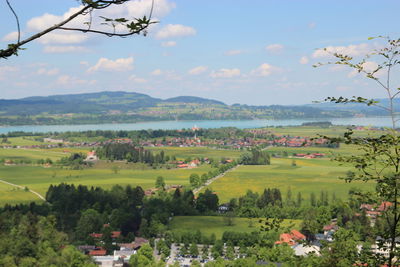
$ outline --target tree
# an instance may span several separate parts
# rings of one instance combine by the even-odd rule
[[[336,266],[340,267],[351,266],[357,261],[358,257],[357,245],[359,238],[356,233],[355,233],[350,230],[345,229],[341,227],[334,235],[334,241],[324,248],[322,252],[324,266],[331,266],[336,267]]]
[[[189,248],[189,252],[191,256],[196,257],[199,255],[198,247],[196,243],[192,243]]]
[[[155,187],[161,189],[163,189],[164,191],[166,183],[165,182],[163,177],[162,176],[158,176],[155,183]]]
[[[95,210],[93,209],[89,209],[85,211],[83,211],[81,216],[78,222],[76,229],[77,235],[83,240],[87,239],[89,234],[100,231],[103,223],[101,215]]]
[[[361,58],[354,58],[348,55],[332,52],[327,48],[322,49],[334,57],[335,61],[324,63],[317,63],[314,67],[330,64],[343,65],[351,68],[356,72],[377,83],[383,90],[387,96],[387,100],[381,103],[373,99],[368,99],[360,96],[351,98],[339,97],[327,97],[325,101],[344,104],[351,103],[360,103],[369,106],[375,106],[386,111],[390,117],[391,121],[391,128],[387,128],[378,136],[357,137],[353,136],[353,130],[351,129],[344,133],[343,137],[337,138],[331,138],[324,136],[332,143],[338,143],[342,142],[357,146],[361,153],[349,155],[338,155],[335,159],[342,163],[349,163],[354,166],[354,171],[349,172],[345,178],[346,183],[358,180],[375,182],[376,188],[376,194],[381,201],[391,202],[385,209],[384,215],[388,224],[388,226],[385,231],[379,234],[385,239],[389,239],[390,243],[388,265],[393,266],[396,253],[396,239],[399,235],[398,228],[400,220],[399,204],[400,182],[400,136],[398,131],[396,130],[398,118],[398,114],[395,107],[395,101],[400,93],[400,89],[393,86],[394,69],[400,64],[398,57],[400,53],[400,39],[392,39],[388,37],[379,36],[369,38],[369,40],[378,39],[383,40],[386,44],[382,47],[372,51]]]
[[[153,250],[149,244],[144,244],[138,251],[136,254],[132,255],[129,261],[129,262],[132,266],[143,267],[150,266],[155,263],[155,261],[153,255]]]
[[[126,4],[129,0],[80,0],[81,4],[82,4],[79,9],[68,17],[56,24],[52,25],[45,29],[22,40],[21,39],[21,30],[18,16],[8,0],[6,0],[7,5],[14,16],[16,21],[18,37],[15,43],[8,44],[8,47],[4,49],[0,49],[0,57],[5,59],[18,54],[19,51],[24,49],[24,45],[52,32],[58,30],[74,32],[91,33],[111,37],[115,36],[120,37],[124,37],[141,34],[146,35],[148,27],[156,21],[152,20],[153,4],[150,10],[149,16],[144,16],[141,18],[135,18],[131,19],[127,18],[108,18],[101,16],[95,16],[96,11],[97,12],[114,6]],[[84,17],[88,20],[80,27],[72,27],[70,23],[77,21],[80,17]],[[109,30],[103,28],[108,25]],[[125,29],[122,31],[118,30],[120,29]]]
[[[201,182],[199,181],[201,181],[199,175],[197,174],[191,174],[189,178],[189,181],[192,187],[196,188],[196,187],[200,186]]]

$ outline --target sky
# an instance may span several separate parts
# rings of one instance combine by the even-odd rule
[[[236,103],[254,105],[291,104],[305,104],[331,96],[362,96],[370,98],[384,97],[384,93],[375,82],[371,81],[347,68],[329,65],[313,69],[312,64],[333,60],[321,48],[327,47],[329,51],[346,53],[357,58],[374,49],[382,47],[383,42],[378,39],[368,41],[368,37],[381,35],[399,39],[400,31],[397,12],[400,8],[400,0],[329,1],[307,0],[155,0],[153,18],[159,22],[151,27],[147,36],[134,36],[126,38],[110,37],[66,31],[55,31],[26,45],[19,55],[0,60],[0,98],[9,99],[60,94],[85,93],[104,91],[120,91],[137,92],[164,99],[184,95],[212,98],[230,104]],[[79,8],[80,4],[78,0],[9,0],[21,21],[22,40],[62,20]],[[152,0],[132,0],[125,4],[93,13],[93,27],[106,28],[99,24],[98,16],[131,18],[149,14]],[[4,0],[0,2],[0,50],[16,40],[16,23]],[[79,17],[71,26],[84,26],[89,17]],[[377,62],[370,60],[365,63],[374,66]]]

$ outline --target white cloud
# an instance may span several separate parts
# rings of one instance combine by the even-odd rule
[[[55,75],[59,73],[59,69],[57,68],[49,69],[43,68],[41,68],[37,70],[36,74],[41,75],[48,75],[50,76]]]
[[[79,64],[84,66],[88,66],[89,64],[89,62],[85,61],[80,61]]]
[[[103,13],[106,15],[120,17],[128,16],[129,17],[141,17],[144,15],[148,15],[151,9],[152,4],[152,0],[131,0],[122,5],[115,5],[105,9]],[[176,3],[166,0],[155,0],[154,2],[153,17],[159,18],[164,16],[171,12],[172,9],[176,7]]]
[[[164,73],[159,69],[157,69],[153,71],[152,70],[151,75],[158,76]]]
[[[125,71],[132,70],[133,68],[133,63],[134,59],[131,57],[127,57],[129,58],[121,58],[114,60],[109,59],[105,58],[100,58],[97,63],[97,64],[91,67],[87,70],[88,72],[103,71],[110,71],[112,72],[117,71],[117,72],[121,71]]]
[[[88,40],[89,39],[89,35],[82,33],[69,33],[71,34],[63,33],[50,33],[38,39],[39,42],[46,45],[49,44],[77,44],[82,43]]]
[[[43,50],[46,53],[73,53],[86,52],[90,51],[90,50],[82,46],[45,46]]]
[[[96,83],[96,80],[86,80],[71,76],[67,75],[61,75],[63,76],[59,76],[56,82],[58,84],[64,86],[85,85],[92,85]]]
[[[205,66],[199,66],[194,68],[193,68],[188,71],[188,74],[193,75],[198,75],[204,73],[208,68]]]
[[[14,31],[16,32],[11,32],[3,37],[1,40],[7,42],[11,41],[16,42],[18,38],[18,32]],[[21,38],[23,34],[21,32]]]
[[[132,75],[127,78],[131,81],[135,82],[136,83],[145,83],[148,81],[144,79],[136,76],[137,75]]]
[[[317,49],[312,55],[314,58],[329,57],[332,55],[330,54],[337,53],[342,54],[350,56],[359,56],[364,55],[371,51],[372,47],[369,44],[363,43],[362,44],[345,46],[330,46],[326,47],[326,51],[323,49]]]
[[[374,71],[378,68],[378,64],[376,62],[372,61],[367,61],[362,64],[363,69],[367,72],[372,72]],[[381,77],[384,75],[385,71],[383,70],[379,70],[373,75],[376,77]],[[352,70],[348,75],[348,77],[355,77],[359,72],[356,70]]]
[[[242,50],[228,50],[230,51],[226,51],[225,54],[225,55],[230,56],[241,54],[245,51]]]
[[[309,60],[307,56],[304,56],[300,58],[299,63],[302,64],[308,64]]]
[[[174,37],[179,37],[195,35],[196,34],[196,30],[195,29],[191,27],[178,24],[168,24],[162,28],[156,33],[155,37],[158,39],[166,39]]]
[[[271,65],[267,63],[262,63],[258,68],[251,71],[251,74],[257,76],[268,76],[274,73],[281,71],[281,69],[277,67]]]
[[[96,29],[112,31],[112,27],[100,24],[105,21],[99,17],[101,16],[115,18],[119,18],[124,17],[128,19],[138,18],[147,15],[148,18],[152,5],[152,0],[132,0],[120,5],[113,5],[103,10],[95,10],[92,17],[92,29]],[[35,32],[41,31],[68,18],[74,13],[81,9],[84,6],[79,6],[71,8],[62,15],[56,15],[48,13],[30,19],[27,23],[27,27],[28,31]],[[58,30],[58,31],[50,33],[38,39],[38,41],[44,44],[51,44],[55,43],[68,44],[76,44],[84,42],[95,36],[77,32]],[[154,0],[153,19],[157,20],[166,15],[174,8],[176,7],[176,4],[168,0]],[[85,22],[89,21],[89,15],[80,15],[70,22],[63,26],[67,27],[84,28],[86,27]],[[117,27],[117,31],[127,28],[124,27]]]
[[[268,52],[272,53],[277,54],[282,52],[284,48],[284,46],[280,44],[272,44],[265,47],[265,48]]]
[[[231,78],[237,76],[239,76],[241,72],[240,73],[240,69],[236,68],[230,69],[222,68],[222,69],[215,71],[213,71],[210,75],[211,77],[216,78]]]
[[[164,47],[171,47],[176,46],[177,43],[174,41],[166,41],[168,42],[163,42],[160,44]]]

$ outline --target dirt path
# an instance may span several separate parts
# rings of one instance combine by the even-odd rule
[[[0,183],[1,182],[5,184],[11,185],[12,186],[17,187],[21,189],[25,189],[25,187],[23,186],[18,185],[11,183],[8,182],[0,179]],[[41,200],[46,201],[46,200],[43,196],[36,192],[32,190],[28,189],[29,191],[30,192],[34,194],[40,198]]]
[[[217,176],[213,177],[213,178],[208,180],[205,184],[200,187],[193,190],[193,194],[195,195],[199,192],[205,187],[209,185],[216,180],[222,177],[227,173],[231,171],[233,171],[238,167],[242,165],[236,165],[236,166]]]

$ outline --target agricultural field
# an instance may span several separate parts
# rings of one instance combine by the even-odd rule
[[[54,161],[54,160],[58,160],[61,158],[69,155],[69,153],[65,153],[60,150],[38,149],[16,149],[12,148],[8,149],[4,148],[0,148],[0,160],[4,159],[5,160],[30,160],[34,161],[40,159],[44,159],[49,158]]]
[[[41,145],[50,144],[47,142],[43,142],[35,140],[35,139],[42,138],[39,136],[28,136],[26,137],[8,137],[7,139],[7,143],[0,143],[0,146],[5,146],[3,145],[12,146],[26,146],[37,145]]]
[[[32,202],[32,201],[41,202],[41,200],[35,195],[28,191],[0,182],[0,206],[2,206],[7,203],[12,205],[16,204]]]
[[[279,127],[265,128],[273,133],[281,135],[299,136],[308,137],[318,137],[318,135],[333,137],[343,136],[343,133],[347,131],[347,126],[340,126],[334,125],[336,126],[328,127],[304,126],[291,126]],[[354,130],[354,136],[364,137],[368,135],[378,135],[382,133],[381,131],[363,130]]]
[[[300,191],[304,200],[308,200],[312,192],[319,196],[320,191],[327,191],[330,197],[335,193],[336,198],[346,199],[349,189],[356,187],[365,190],[372,189],[372,184],[361,182],[346,183],[338,177],[344,177],[350,167],[340,166],[337,163],[325,158],[323,159],[302,159],[272,158],[271,165],[245,166],[240,166],[233,171],[229,172],[223,177],[215,181],[208,187],[217,193],[220,203],[227,202],[232,198],[236,198],[245,194],[247,190],[251,190],[255,192],[262,193],[265,188],[279,188],[283,194],[283,198],[290,186],[290,188],[294,197]],[[293,160],[295,160],[296,166],[292,166]]]
[[[189,157],[194,158],[201,158],[205,157],[217,159],[218,160],[222,158],[228,158],[235,159],[239,158],[243,151],[235,150],[226,150],[216,149],[205,147],[147,147],[145,148],[151,150],[154,152],[160,152],[162,149],[166,155],[172,156],[175,155],[177,159],[185,159]]]
[[[238,218],[240,217],[233,218],[233,225],[229,227],[222,216],[174,216],[169,225],[169,229],[174,232],[194,231],[192,229],[200,230],[203,235],[209,236],[214,233],[217,239],[221,238],[224,231],[230,231],[243,232],[250,233],[254,231],[259,231],[261,225],[259,222],[259,218],[254,218],[250,219],[246,218]],[[284,220],[281,225],[284,228],[299,229],[302,220]]]
[[[267,151],[272,153],[275,152],[282,152],[286,151],[290,157],[294,154],[301,153],[307,154],[310,153],[321,153],[325,154],[326,157],[330,157],[337,154],[346,155],[352,154],[359,153],[357,147],[353,145],[350,145],[340,144],[340,148],[317,147],[312,147],[314,146],[308,147],[268,147]]]
[[[86,168],[82,170],[72,170],[64,168],[54,167],[46,168],[39,166],[0,166],[0,179],[4,180],[8,182],[27,187],[43,195],[45,195],[50,184],[68,183],[77,185],[81,184],[91,186],[97,186],[108,189],[117,184],[122,185],[140,186],[145,189],[154,187],[157,176],[163,176],[167,185],[176,184],[189,185],[189,174],[196,173],[200,175],[207,172],[211,169],[210,165],[204,165],[197,168],[189,169],[173,169],[169,170],[165,169],[118,169],[116,173],[112,168]],[[3,192],[5,192],[6,188],[0,188],[0,203],[5,203],[3,196]],[[27,200],[16,194],[15,198],[23,201]],[[36,200],[36,196],[31,193],[31,200]]]

